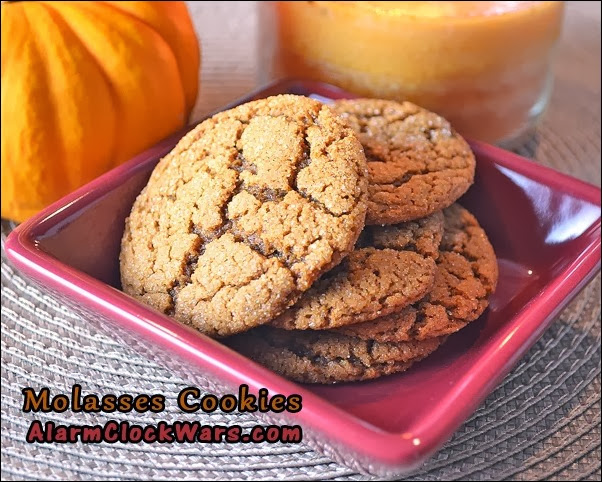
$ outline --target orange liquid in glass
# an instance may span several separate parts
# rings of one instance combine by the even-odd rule
[[[413,101],[448,118],[460,132],[467,136],[491,142],[510,138],[532,121],[543,109],[550,86],[550,60],[552,49],[559,35],[563,10],[563,2],[345,2],[319,1],[315,2],[277,2],[267,7],[275,9],[277,33],[272,72],[277,76],[289,76],[330,82],[360,95]]]

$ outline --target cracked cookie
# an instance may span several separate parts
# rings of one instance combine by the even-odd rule
[[[396,343],[383,343],[365,340],[332,332],[300,331],[290,331],[264,326],[246,333],[234,336],[226,341],[229,346],[270,369],[290,379],[301,382],[325,384],[339,382],[365,380],[403,371],[410,367],[413,363],[427,356],[439,347],[445,338],[433,338],[422,341],[415,341]]]
[[[444,233],[437,262],[437,272],[433,289],[423,300],[397,313],[370,322],[339,328],[337,332],[351,336],[382,342],[398,342],[414,340],[424,340],[454,333],[479,317],[488,305],[488,298],[495,290],[498,278],[498,267],[494,251],[485,233],[472,214],[457,204],[444,210]]]
[[[420,218],[449,206],[465,193],[474,180],[475,158],[470,148],[463,138],[459,136],[445,119],[411,103],[372,99],[338,100],[331,106],[355,131],[363,146],[368,163],[370,178],[366,224],[392,224]]]
[[[125,226],[120,257],[121,280],[124,291],[153,307],[211,336],[227,336],[267,322],[291,305],[322,274],[337,264],[351,251],[364,225],[367,193],[366,163],[362,148],[354,133],[327,106],[306,97],[281,95],[248,103],[218,114],[203,122],[181,139],[175,148],[159,162],[144,189],[136,200]]]
[[[270,324],[274,326],[290,330],[323,330],[370,320],[396,312],[424,297],[433,285],[436,269],[435,261],[439,252],[439,246],[443,233],[443,215],[439,212],[419,220],[396,225],[366,227],[360,237],[354,251],[338,266],[324,275],[292,306]]]

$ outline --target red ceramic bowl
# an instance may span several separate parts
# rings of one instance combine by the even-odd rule
[[[330,457],[357,470],[389,476],[412,469],[441,446],[542,334],[556,315],[600,268],[600,189],[490,145],[472,143],[478,161],[475,184],[460,202],[474,213],[487,232],[499,258],[500,274],[499,286],[484,316],[450,338],[439,351],[407,372],[373,381],[329,386],[296,385],[218,343],[145,306],[119,291],[118,255],[124,220],[158,160],[176,144],[183,131],[76,191],[18,227],[6,241],[6,252],[14,265],[35,282],[132,347],[205,385],[211,379],[214,390],[227,390],[246,382],[255,391],[264,386],[274,393],[303,395],[303,410],[289,419],[303,426],[305,440]],[[322,84],[288,81],[274,84],[239,101],[285,92],[316,96],[323,99],[346,97],[344,92]]]

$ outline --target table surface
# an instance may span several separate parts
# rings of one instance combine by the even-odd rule
[[[54,414],[30,416],[21,412],[23,386],[50,387],[53,393],[69,391],[72,384],[83,380],[89,390],[99,393],[119,392],[150,393],[162,392],[172,399],[187,382],[90,328],[83,319],[28,284],[7,264],[2,250],[2,479],[216,479],[277,479],[356,480],[368,478],[335,463],[304,445],[139,446],[111,445],[27,445],[23,435],[33,418],[62,422],[100,424],[115,416]],[[600,338],[600,278],[599,274],[557,318],[555,323],[442,450],[406,479],[409,480],[600,480]],[[600,185],[600,3],[569,2],[555,66],[555,84],[550,105],[535,136],[517,152],[589,182]],[[194,120],[256,87],[258,75],[258,28],[255,2],[190,2],[190,10],[203,46],[201,93],[193,113]],[[257,423],[252,416],[217,414],[187,417],[208,424],[239,424],[247,428]],[[157,416],[136,415],[136,423],[151,423],[157,419],[186,419],[180,412],[169,411]]]

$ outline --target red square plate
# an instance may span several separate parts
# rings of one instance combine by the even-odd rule
[[[367,382],[325,386],[296,385],[209,338],[137,302],[119,290],[118,253],[125,217],[158,160],[176,144],[183,131],[67,196],[17,228],[6,240],[6,251],[13,264],[35,282],[84,314],[88,319],[153,359],[184,372],[189,379],[216,380],[220,390],[246,383],[255,391],[264,386],[274,393],[303,395],[303,410],[289,419],[303,426],[305,440],[330,457],[355,469],[387,476],[413,468],[441,446],[533,344],[557,314],[600,268],[600,189],[490,145],[472,143],[478,161],[475,184],[460,202],[474,213],[487,232],[499,258],[500,272],[499,287],[483,317],[449,339],[438,352],[405,373]],[[286,80],[272,85],[237,102],[288,92],[325,99],[345,97],[345,93],[327,85]]]

